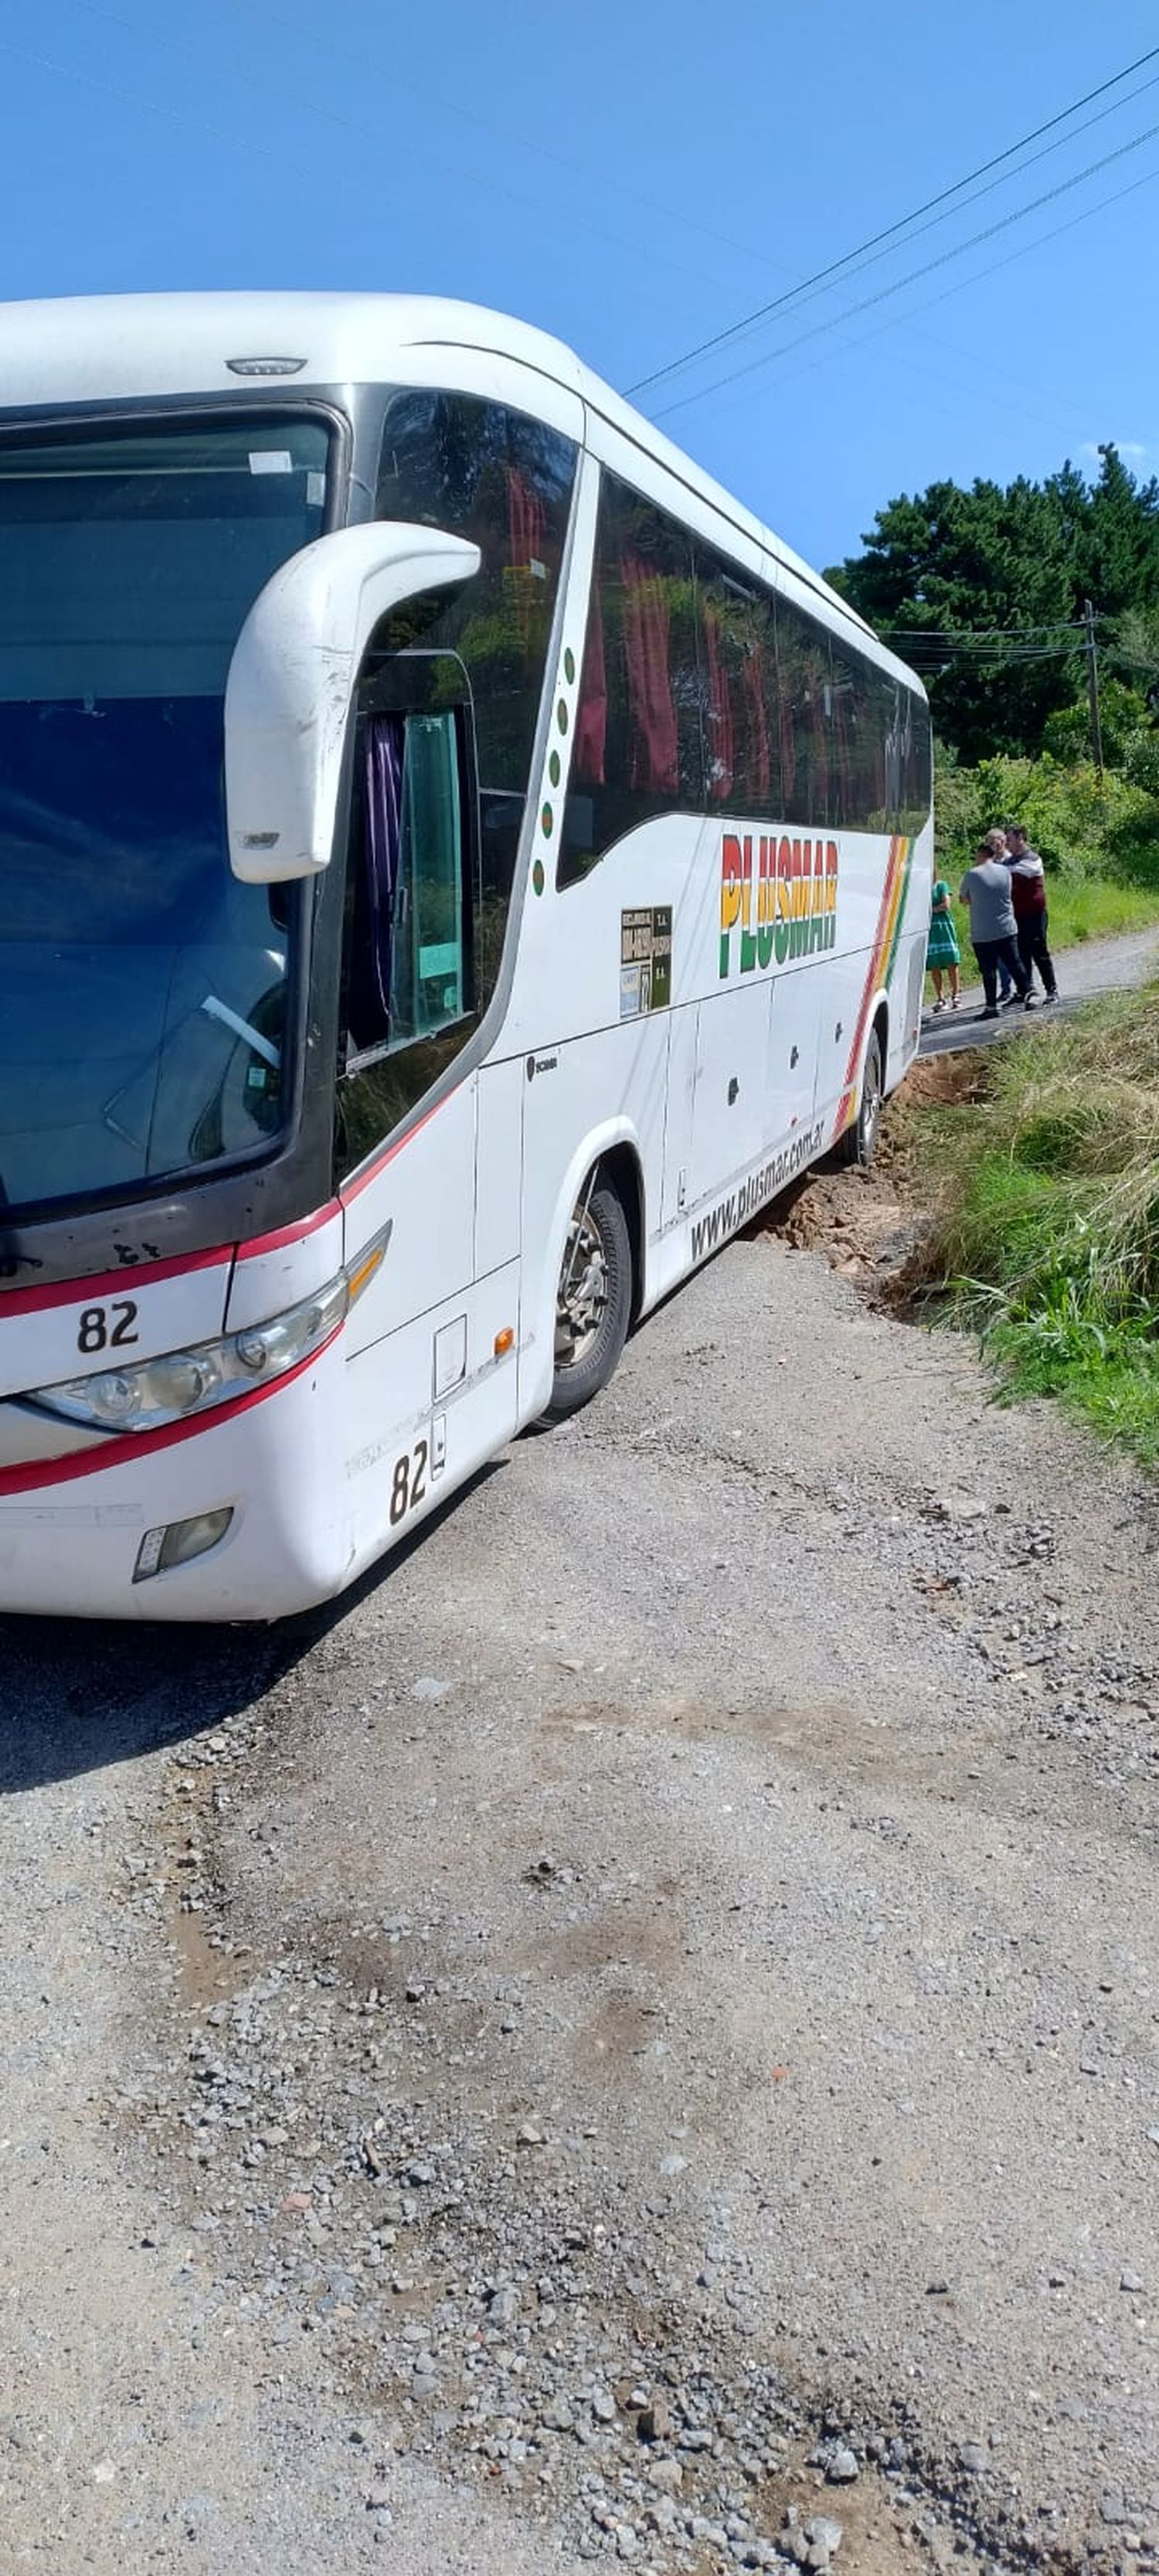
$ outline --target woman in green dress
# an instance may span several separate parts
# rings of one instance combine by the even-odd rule
[[[946,880],[935,881],[932,889],[930,926],[928,936],[926,964],[932,978],[935,993],[934,1012],[944,1010],[943,974],[948,974],[951,1010],[958,1007],[960,988],[960,951],[952,910],[950,886]]]

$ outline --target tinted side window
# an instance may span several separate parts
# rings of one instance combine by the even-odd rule
[[[718,812],[817,826],[896,830],[902,811],[917,812],[929,773],[929,731],[920,704],[808,611],[755,582],[605,472],[602,483],[583,674],[557,882],[563,888],[580,880],[614,842],[660,811]]]
[[[603,476],[584,665],[557,883],[563,887],[580,879],[613,842],[658,812],[703,810],[705,758],[701,727],[701,670],[697,646],[696,593],[691,539],[685,531],[610,475]]]
[[[830,822],[831,771],[833,764],[832,683],[829,634],[818,622],[783,597],[777,597],[776,612],[779,730],[782,754],[783,818],[789,822],[815,826]]]
[[[901,769],[901,827],[910,834],[916,834],[929,816],[932,792],[932,739],[928,706],[909,691],[903,691],[903,725]]]
[[[885,705],[874,685],[878,676],[870,664],[835,636],[831,644],[832,702],[832,748],[830,824],[882,828],[885,821],[884,736],[881,720]]]
[[[535,419],[468,395],[411,388],[392,397],[385,422],[375,515],[437,527],[471,538],[481,548],[481,573],[450,600],[432,599],[425,614],[408,612],[389,641],[410,641],[421,631],[423,644],[456,650],[468,669],[473,693],[481,797],[482,897],[478,960],[482,999],[492,990],[499,963],[575,475],[575,443]]]
[[[413,1107],[465,1044],[477,1022],[474,1006],[475,868],[464,786],[470,770],[459,714],[448,712],[370,713],[359,726],[351,817],[344,972],[344,1041],[336,1094],[336,1177],[344,1179]]]
[[[771,817],[781,812],[780,745],[778,732],[775,617],[771,596],[746,583],[744,576],[698,546],[696,562],[702,672],[702,729],[705,751],[705,794],[709,812],[716,807],[742,816]]]
[[[872,664],[869,669],[873,727],[877,765],[877,789],[870,819],[876,829],[897,830],[902,803],[902,758],[904,695],[897,682]]]

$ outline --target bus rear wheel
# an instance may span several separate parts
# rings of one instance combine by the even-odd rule
[[[586,1182],[573,1209],[567,1232],[556,1298],[553,1391],[544,1419],[559,1422],[579,1410],[609,1382],[623,1350],[631,1312],[632,1258],[628,1225],[621,1199],[612,1184],[597,1171]]]
[[[867,1168],[873,1161],[879,1133],[883,1103],[883,1064],[880,1032],[875,1029],[871,1035],[865,1056],[857,1115],[838,1142],[837,1157],[842,1163]]]

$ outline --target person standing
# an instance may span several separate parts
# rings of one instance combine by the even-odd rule
[[[951,1009],[957,1009],[960,992],[960,953],[956,927],[953,919],[950,888],[946,880],[940,879],[933,884],[931,900],[931,917],[927,941],[926,964],[932,978],[935,994],[934,1010],[939,1013],[944,1009],[943,974],[948,973]]]
[[[979,1017],[990,1020],[998,1016],[998,972],[1000,960],[1005,962],[1025,1010],[1034,1007],[1030,979],[1018,948],[1009,868],[992,847],[993,835],[988,835],[979,845],[973,863],[962,880],[959,898],[969,906],[971,940],[983,982],[986,1005]]]
[[[1025,828],[1011,824],[1005,835],[1019,953],[1032,987],[1035,967],[1043,984],[1046,1002],[1057,1000],[1057,979],[1047,944],[1048,920],[1044,865],[1040,854],[1029,846]]]
[[[997,973],[998,983],[997,1002],[1000,1010],[1012,1004],[1021,998],[1008,964],[1005,954],[997,959]],[[984,843],[989,855],[1004,863],[1007,859],[1005,828],[996,826],[987,830],[983,837]]]

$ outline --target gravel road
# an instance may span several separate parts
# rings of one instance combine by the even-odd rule
[[[1059,952],[1055,960],[1063,1015],[1078,1003],[1108,991],[1138,987],[1159,971],[1159,934],[1153,929],[1087,942]],[[978,1025],[984,999],[981,985],[972,980],[976,971],[968,948],[963,954],[963,985],[958,1012],[936,1014],[928,1000],[924,1011],[921,1046],[922,1055],[948,1052],[993,1042],[996,1037],[1015,1035],[1026,1023],[1016,1008],[995,1022]]]
[[[851,1279],[771,1226],[731,1246],[635,1336],[611,1390],[572,1425],[519,1443],[353,1603],[292,1632],[206,1636],[0,1623],[0,1850],[9,1964],[0,2006],[5,2273],[0,2408],[0,2566],[111,2571],[186,2564],[215,2576],[390,2567],[396,2576],[499,2576],[627,2562],[654,2574],[797,2564],[887,2576],[912,2564],[1145,2568],[1159,2553],[1159,2127],[1154,1846],[1159,1749],[1154,1490],[1045,1408],[999,1409],[967,1344],[875,1313]]]

